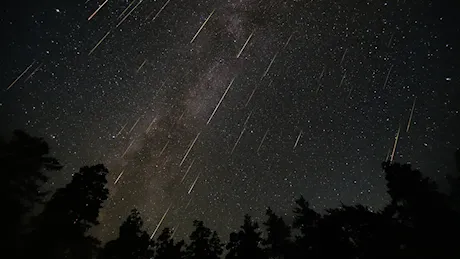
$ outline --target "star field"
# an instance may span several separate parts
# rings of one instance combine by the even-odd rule
[[[27,4],[10,1],[1,18],[3,29],[1,82],[5,89],[0,96],[0,114],[4,136],[17,127],[44,138],[50,143],[54,155],[66,166],[52,181],[53,187],[60,187],[70,180],[72,172],[84,165],[103,163],[110,169],[109,181],[110,197],[100,215],[101,225],[95,231],[104,241],[115,236],[119,225],[134,206],[141,211],[149,232],[169,226],[177,229],[176,237],[188,236],[193,219],[201,219],[224,238],[241,224],[245,213],[249,213],[260,221],[267,205],[290,220],[294,199],[301,194],[318,210],[343,204],[362,203],[376,210],[387,201],[385,183],[380,164],[394,152],[394,161],[409,162],[426,174],[439,181],[454,168],[453,153],[460,143],[459,64],[459,30],[451,7],[441,1],[351,1],[345,2],[288,0],[188,1],[118,0],[52,1],[41,4],[31,1]]]

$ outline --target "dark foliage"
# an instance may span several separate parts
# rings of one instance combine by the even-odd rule
[[[419,258],[460,258],[460,251],[456,238],[460,231],[460,176],[450,177],[451,191],[449,196],[439,192],[436,183],[408,165],[384,162],[382,166],[386,174],[387,186],[391,201],[383,210],[375,212],[362,205],[344,206],[326,210],[325,214],[318,214],[302,196],[296,201],[292,226],[288,225],[282,217],[276,215],[270,208],[266,211],[265,232],[259,231],[259,226],[249,215],[245,215],[243,224],[238,232],[232,232],[226,246],[228,258]],[[190,241],[187,245],[183,240],[175,242],[169,228],[165,228],[154,242],[146,232],[139,212],[134,209],[120,227],[118,238],[109,242],[102,249],[98,239],[88,235],[88,231],[98,224],[99,212],[108,195],[106,175],[109,171],[102,165],[81,168],[79,172],[74,174],[71,182],[63,188],[58,189],[44,206],[43,212],[37,216],[26,226],[24,221],[30,214],[33,208],[44,201],[42,186],[47,180],[45,172],[62,168],[56,159],[47,156],[49,146],[41,139],[32,137],[17,130],[10,142],[0,141],[0,159],[4,180],[1,184],[1,198],[7,210],[2,216],[2,257],[57,258],[90,258],[98,256],[105,258],[219,258],[223,253],[224,246],[216,232],[204,226],[202,221],[193,221],[195,229],[190,236]],[[460,151],[456,151],[456,159],[460,172]],[[293,238],[291,232],[297,232]]]
[[[245,215],[244,219],[244,223],[241,227],[241,229],[238,233],[232,232],[230,235],[230,239],[226,247],[229,251],[226,258],[244,258],[253,259],[266,258],[265,252],[263,250],[260,246],[262,239],[261,234],[263,233],[259,229],[258,223],[253,221],[249,215]]]
[[[388,192],[392,199],[390,204],[385,209],[385,213],[399,224],[397,229],[401,243],[401,251],[402,257],[411,257],[448,258],[458,256],[460,251],[456,247],[454,238],[460,230],[459,221],[459,215],[450,207],[448,197],[438,191],[435,183],[429,179],[422,176],[420,172],[416,170],[412,170],[410,165],[405,165],[384,163],[383,167],[386,173]]]
[[[57,190],[45,207],[43,213],[35,220],[37,227],[32,233],[30,239],[30,246],[35,257],[52,258],[87,258],[95,255],[99,242],[94,238],[86,234],[88,230],[99,223],[97,219],[103,203],[108,198],[108,193],[106,176],[108,171],[102,164],[89,167],[82,167],[78,173],[75,173],[71,182],[63,188]]]
[[[112,258],[125,259],[129,258],[134,259],[150,258],[153,257],[153,245],[146,231],[142,230],[143,226],[143,222],[138,211],[133,209],[127,219],[122,224],[119,230],[119,237],[116,239],[108,242],[105,246],[102,252],[102,258]]]
[[[32,137],[21,131],[15,130],[12,138],[8,143],[0,139],[0,170],[2,174],[2,180],[0,183],[0,197],[4,211],[1,215],[2,231],[2,241],[0,250],[5,257],[17,257],[22,247],[23,234],[25,230],[25,219],[30,216],[31,212],[36,204],[42,203],[46,193],[42,188],[43,184],[47,182],[48,178],[45,174],[47,172],[60,170],[62,168],[57,159],[48,156],[49,150],[47,143],[40,138]]]
[[[209,228],[205,227],[203,222],[195,220],[193,223],[195,230],[191,233],[190,238],[190,243],[187,247],[187,258],[200,259],[204,259],[219,258],[223,251],[223,245],[220,240],[220,239],[215,231],[211,231]]]
[[[268,208],[266,212],[267,218],[266,222],[263,223],[266,228],[267,236],[262,242],[266,247],[266,254],[274,258],[285,258],[289,257],[293,245],[290,239],[291,237],[291,228],[284,222],[283,218],[278,216],[269,208]]]
[[[460,149],[456,151],[455,156],[456,166],[457,171],[455,174],[451,174],[447,176],[448,181],[450,186],[449,198],[449,202],[450,202],[454,210],[455,210],[460,213]]]
[[[300,258],[311,258],[319,257],[318,249],[320,244],[317,238],[320,234],[317,234],[318,228],[319,223],[321,219],[321,215],[311,209],[309,204],[302,195],[296,202],[297,206],[293,209],[294,217],[293,228],[300,230],[300,235],[296,237],[295,242],[296,251],[295,249],[293,257]]]
[[[182,240],[176,243],[175,243],[170,230],[169,228],[165,228],[159,236],[155,244],[155,258],[164,259],[173,259],[184,258],[185,254],[184,250],[185,242]]]
[[[90,167],[86,166],[81,168],[79,172],[74,174],[71,182],[63,188],[58,189],[46,206],[43,215],[51,214],[52,215],[61,214],[65,221],[70,220],[64,224],[67,224],[71,223],[79,232],[86,232],[91,226],[99,224],[97,218],[103,203],[108,197],[108,193],[106,176],[108,172],[104,165],[100,164]]]

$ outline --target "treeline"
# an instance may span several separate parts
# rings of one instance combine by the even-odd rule
[[[223,243],[217,233],[206,227],[202,221],[193,221],[195,229],[190,235],[188,242],[173,239],[171,229],[165,228],[157,238],[152,240],[144,228],[139,212],[134,209],[120,227],[118,238],[102,245],[100,241],[87,233],[91,228],[99,224],[97,219],[104,202],[108,198],[107,179],[108,170],[102,165],[83,167],[73,177],[69,184],[57,190],[45,201],[47,193],[42,191],[48,175],[61,170],[62,166],[57,159],[49,156],[49,147],[43,139],[32,137],[21,131],[15,131],[10,141],[0,140],[1,196],[3,207],[1,216],[2,236],[1,250],[3,258],[217,258],[221,257],[232,258],[460,258],[460,249],[457,237],[460,233],[460,182],[458,177],[450,177],[451,189],[449,195],[441,193],[434,182],[409,166],[386,162],[381,165],[386,174],[387,188],[392,201],[377,213],[362,205],[346,206],[328,210],[323,215],[316,212],[303,197],[299,198],[293,211],[294,223],[288,223],[269,208],[266,212],[266,220],[260,225],[247,214],[239,231],[231,233],[227,243]],[[460,151],[455,154],[460,167]],[[41,213],[34,214],[39,208]]]

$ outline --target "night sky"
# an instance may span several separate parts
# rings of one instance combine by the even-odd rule
[[[103,241],[117,235],[119,225],[134,207],[139,208],[151,235],[163,218],[159,231],[167,226],[178,229],[175,236],[184,237],[190,233],[192,220],[198,219],[219,232],[224,240],[241,224],[246,212],[261,221],[267,205],[290,221],[293,200],[302,193],[318,211],[344,203],[362,203],[376,210],[388,201],[380,163],[388,158],[404,163],[409,162],[426,174],[442,182],[444,175],[454,172],[454,150],[460,147],[460,44],[459,19],[454,6],[443,1],[367,0],[334,1],[330,0],[129,0],[8,1],[4,5],[0,19],[2,26],[0,116],[3,136],[15,129],[22,129],[49,142],[53,153],[66,167],[51,180],[54,187],[62,187],[81,166],[103,163],[109,168],[110,197],[100,216],[101,225],[95,231]],[[398,141],[393,154],[396,136]]]

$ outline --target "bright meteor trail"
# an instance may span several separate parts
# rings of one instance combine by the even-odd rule
[[[196,33],[190,42],[190,43],[194,43],[193,42],[204,27],[215,11],[215,9],[214,9],[207,18]]]
[[[32,64],[29,65],[15,80],[11,83],[7,89],[8,91],[22,76],[26,73],[27,73],[28,70],[34,65],[35,61],[33,61]]]
[[[91,50],[88,55],[91,55],[95,50],[105,39],[111,32],[111,30],[109,30],[101,39]]]
[[[411,124],[412,119],[414,110],[415,108],[416,98],[415,96],[413,103],[413,104],[410,115],[407,126],[406,131],[406,132],[410,132],[409,131]]]
[[[180,166],[181,166],[187,157],[190,151],[193,147],[196,141],[201,133],[201,132],[197,134],[197,135],[190,146],[189,147],[181,162],[180,163],[179,167]]]
[[[188,192],[189,195],[191,193],[193,189],[196,184],[197,181],[200,176],[200,174],[198,174],[196,178],[190,188]]]
[[[108,1],[109,0],[105,0],[102,5],[100,5],[94,13],[88,17],[88,21],[90,21],[98,12]]]
[[[239,52],[236,57],[237,58],[239,58],[246,46],[248,44],[254,33],[254,31],[253,31],[248,38]]]
[[[225,97],[228,91],[232,85],[235,79],[236,78],[233,78],[228,86],[226,90],[219,101],[211,115],[208,120],[206,124],[208,125],[211,120],[218,109],[220,105]]]
[[[278,54],[277,52],[272,59],[269,65],[262,76],[261,79],[262,80],[267,74],[272,65]]]
[[[156,227],[150,238],[151,239],[153,238],[161,225],[170,209],[172,205],[171,203],[170,205],[167,209],[163,216],[162,217],[160,221]]]
[[[168,0],[161,8],[157,13],[152,19],[151,21],[153,22],[159,15],[162,11],[168,4],[170,1],[171,0]],[[149,13],[149,15],[148,18],[150,15]]]

